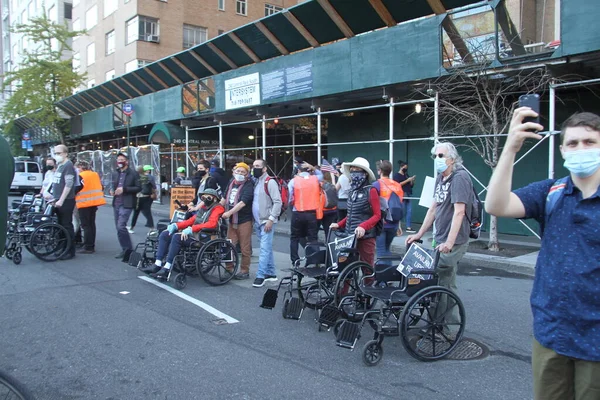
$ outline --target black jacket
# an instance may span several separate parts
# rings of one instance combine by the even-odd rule
[[[122,195],[124,208],[135,208],[137,201],[136,194],[141,191],[141,186],[139,174],[129,166],[125,172],[126,175],[124,179],[123,188],[123,193]],[[112,189],[115,190],[117,189],[119,181],[119,171],[117,171],[112,173]],[[113,207],[115,202],[116,198],[117,197],[113,197]]]
[[[221,168],[217,168],[212,172],[210,173],[211,177],[215,179],[216,179],[218,186],[224,195],[227,190],[230,179],[226,177],[226,175],[225,171]]]

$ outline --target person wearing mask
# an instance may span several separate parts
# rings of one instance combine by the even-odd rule
[[[211,161],[210,172],[210,176],[214,178],[217,183],[217,190],[223,195],[226,190],[228,186],[229,180],[226,175],[226,172],[220,166],[219,159],[214,159]]]
[[[318,225],[317,218],[317,211],[320,206],[320,183],[323,179],[323,173],[311,165],[303,161],[300,157],[296,157],[295,161],[296,165],[297,174],[288,184],[290,203],[292,210],[290,244],[290,255],[292,264],[299,260],[298,247],[301,241],[312,242],[317,242]]]
[[[80,171],[79,174],[83,187],[76,195],[75,199],[81,223],[81,229],[83,232],[83,247],[80,253],[87,254],[91,254],[95,252],[96,227],[96,214],[98,207],[106,204],[104,194],[99,175],[95,172],[89,169],[89,164],[85,161],[79,161],[77,165]]]
[[[41,190],[38,196],[41,196],[44,200],[48,201],[52,200],[51,187],[55,171],[56,171],[56,161],[53,157],[48,157],[45,162],[45,173],[43,181]]]
[[[66,229],[71,238],[71,246],[61,259],[71,259],[75,257],[75,233],[73,223],[73,214],[75,207],[75,194],[76,172],[72,162],[68,158],[67,146],[61,144],[54,147],[54,158],[57,163],[57,167],[53,177],[51,193],[53,198],[56,199],[54,206],[58,219],[58,223]]]
[[[194,241],[210,241],[210,236],[202,232],[202,230],[216,230],[218,226],[218,222],[225,210],[223,206],[218,203],[221,199],[216,190],[207,188],[204,192],[200,193],[201,199],[200,206],[198,212],[186,220],[176,223],[170,224],[165,231],[160,234],[155,264],[149,267],[143,268],[142,271],[148,273],[153,277],[159,279],[166,279],[171,269],[174,260],[183,245],[188,245]],[[163,260],[166,261],[163,266]]]
[[[370,184],[375,180],[375,176],[371,169],[368,161],[361,157],[356,157],[352,163],[344,163],[342,169],[344,174],[350,181],[350,191],[348,199],[348,212],[346,217],[338,222],[331,224],[330,229],[345,229],[347,233],[352,233],[356,234],[357,242],[357,247],[360,259],[370,265],[374,265],[375,260],[376,240],[376,226],[381,218],[381,211],[378,191]]]
[[[350,189],[350,182],[348,177],[343,173],[342,169],[342,163],[337,163],[336,168],[340,173],[338,180],[336,184],[336,188],[338,192],[338,207],[337,205],[338,213],[338,220],[341,220],[345,218],[347,214],[347,202]]]
[[[187,180],[185,167],[178,167],[176,170],[176,176],[173,182],[174,185],[181,185],[182,183],[182,181]]]
[[[197,170],[194,176],[193,180],[193,184],[196,189],[197,194],[194,198],[188,205],[188,211],[193,212],[197,211],[200,205],[200,197],[201,193],[208,189],[214,189],[220,192],[217,180],[211,176],[210,171],[210,163],[206,160],[203,159],[198,162],[197,166]]]
[[[255,226],[255,231],[260,243],[260,251],[258,263],[258,270],[252,287],[262,287],[266,281],[277,281],[273,250],[273,244],[274,226],[277,222],[282,208],[282,201],[278,183],[276,179],[269,179],[266,160],[258,159],[254,161],[252,174],[255,179],[254,194],[252,205],[252,210]]]
[[[416,176],[410,176],[408,170],[408,164],[401,160],[399,162],[400,168],[398,172],[394,174],[394,181],[400,184],[403,190],[406,197],[411,197],[413,188],[415,182]],[[411,199],[407,198],[404,198],[403,202],[404,210],[404,215],[407,233],[415,233],[411,226],[412,208]]]
[[[150,165],[144,165],[137,168],[140,179],[141,191],[136,195],[137,199],[137,205],[133,213],[131,224],[131,226],[127,228],[129,233],[134,233],[134,230],[140,211],[146,219],[146,223],[145,227],[152,229],[154,229],[154,223],[151,209],[153,202],[156,197],[156,193],[157,187],[155,178],[152,174],[154,168]]]
[[[380,195],[388,201],[394,192],[399,198],[402,201],[404,194],[402,187],[399,183],[389,178],[393,167],[391,162],[387,160],[382,160],[378,166],[378,172],[380,179],[373,184]],[[376,237],[376,252],[378,256],[389,255],[392,242],[394,237],[403,235],[400,226],[400,221],[390,220],[385,219],[382,233]]]
[[[127,229],[127,223],[137,203],[137,193],[141,191],[140,177],[137,172],[129,167],[128,156],[124,153],[119,153],[117,157],[117,164],[118,170],[112,174],[112,187],[109,192],[113,199],[113,209],[115,225],[117,230],[117,235],[121,250],[115,257],[127,261],[133,248],[130,235]]]
[[[249,279],[249,272],[252,248],[251,249],[252,226],[252,205],[254,194],[254,186],[252,181],[249,177],[249,172],[250,168],[246,163],[240,162],[235,165],[233,171],[233,177],[226,190],[226,196],[221,200],[221,204],[225,206],[226,210],[222,218],[228,221],[227,237],[235,245],[240,244],[242,256],[240,272],[234,277],[237,279]]]

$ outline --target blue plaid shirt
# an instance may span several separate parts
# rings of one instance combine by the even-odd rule
[[[514,192],[525,206],[526,218],[535,218],[540,224],[543,231],[541,249],[537,260],[535,277],[531,298],[535,339],[543,346],[565,356],[591,361],[600,361],[600,188],[590,198],[584,199],[570,178],[546,225],[545,206],[547,193],[556,180],[547,180],[533,183]]]

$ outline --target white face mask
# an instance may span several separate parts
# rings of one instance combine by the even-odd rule
[[[244,175],[238,174],[234,174],[234,179],[238,182],[242,182],[247,178]]]
[[[61,164],[64,160],[64,156],[60,155],[55,155],[55,157],[54,157],[57,163]]]
[[[439,173],[441,173],[445,172],[448,168],[449,167],[446,163],[447,158],[442,158],[436,157],[434,161],[436,171]]]
[[[594,174],[600,167],[600,149],[594,148],[592,149],[587,149],[572,151],[566,151],[562,153],[564,160],[564,167],[576,176],[580,178],[586,178]]]

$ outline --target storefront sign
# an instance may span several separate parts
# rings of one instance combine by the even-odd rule
[[[255,73],[225,81],[225,109],[227,110],[251,106],[260,104],[260,90],[259,73]]]
[[[273,71],[262,75],[262,101],[309,92],[313,91],[312,62]]]

